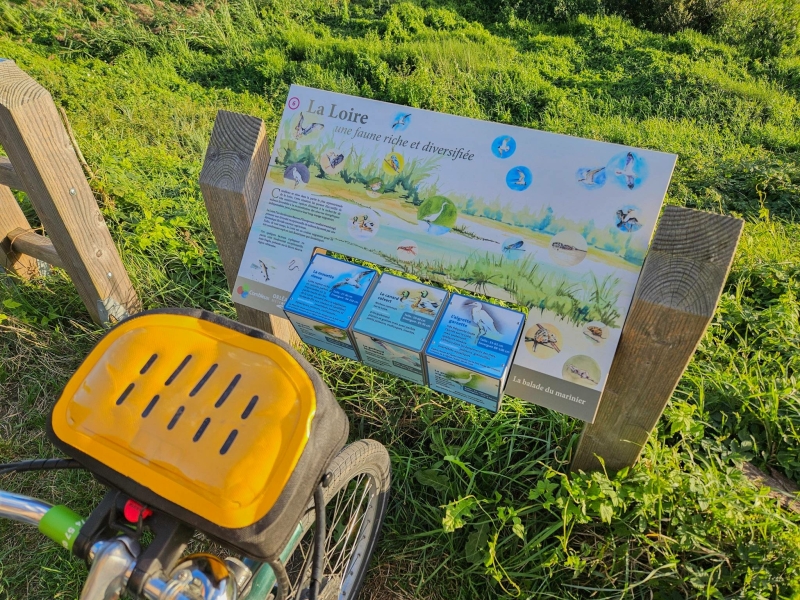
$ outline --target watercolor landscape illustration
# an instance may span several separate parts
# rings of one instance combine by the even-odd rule
[[[435,283],[449,285],[516,304],[529,314],[525,331],[538,324],[551,324],[544,344],[521,341],[514,364],[600,392],[606,377],[676,158],[672,155],[473,120],[292,86],[279,130],[267,177],[240,273],[241,280],[259,281],[257,266],[269,258],[276,265],[261,295],[233,299],[281,315],[281,300],[293,287],[298,274],[281,265],[308,260],[314,248],[322,248],[397,269]]]

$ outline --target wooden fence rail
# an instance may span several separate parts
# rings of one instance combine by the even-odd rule
[[[0,59],[0,143],[9,158],[0,157],[0,266],[22,277],[31,277],[37,273],[37,259],[64,269],[70,277],[93,320],[100,324],[106,324],[138,311],[140,304],[88,184],[68,134],[50,94],[12,61]],[[10,188],[25,192],[43,225],[48,237],[33,232]]]

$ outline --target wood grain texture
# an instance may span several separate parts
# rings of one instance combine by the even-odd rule
[[[25,229],[14,229],[8,235],[8,239],[11,243],[11,247],[14,252],[27,255],[57,267],[64,268],[64,265],[56,251],[51,240],[46,237]]]
[[[0,156],[0,185],[9,187],[10,189],[24,190],[22,183],[8,158]]]
[[[227,279],[229,290],[233,288],[270,160],[270,151],[263,120],[254,117],[227,111],[218,111],[200,177],[200,185]],[[293,345],[300,343],[289,321],[236,303],[238,319],[242,322],[271,333]]]
[[[35,257],[26,254],[21,250],[12,249],[11,242],[14,236],[14,231],[27,231],[30,226],[14,196],[8,187],[0,185],[0,267],[23,278],[30,278],[38,273],[38,267]]]
[[[602,457],[608,470],[615,471],[635,463],[689,362],[712,317],[728,274],[743,226],[740,219],[676,207],[668,206],[664,212],[645,262],[594,423],[585,426],[572,463],[572,471],[597,471],[602,467],[595,455]]]
[[[0,62],[0,140],[55,249],[93,320],[100,325],[140,309],[140,304],[88,184],[50,94],[11,61]]]

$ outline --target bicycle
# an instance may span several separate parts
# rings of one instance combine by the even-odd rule
[[[361,589],[387,507],[391,466],[386,448],[374,440],[360,440],[346,446],[348,419],[315,369],[289,345],[261,331],[205,311],[184,309],[146,311],[120,322],[105,334],[68,382],[51,413],[47,431],[54,444],[72,458],[25,461],[0,467],[0,473],[45,468],[86,468],[110,489],[86,520],[65,507],[0,490],[0,516],[36,525],[40,531],[91,565],[80,600],[114,600],[124,594],[149,600],[272,600],[355,599]],[[196,531],[235,554],[224,558],[206,552],[182,556]]]

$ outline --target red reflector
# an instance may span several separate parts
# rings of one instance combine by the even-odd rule
[[[140,518],[143,520],[146,519],[153,514],[152,510],[135,501],[136,500],[129,499],[125,504],[123,512],[125,519],[131,523],[138,523]]]

